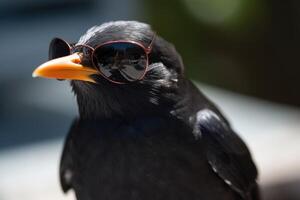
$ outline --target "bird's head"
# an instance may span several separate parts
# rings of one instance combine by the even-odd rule
[[[34,77],[40,77],[71,80],[71,84],[77,98],[81,118],[95,118],[119,116],[125,115],[127,116],[150,115],[156,112],[170,112],[174,103],[177,101],[180,83],[183,78],[184,67],[180,56],[176,51],[173,45],[169,43],[160,37],[153,31],[149,25],[134,21],[118,21],[107,23],[90,28],[79,40],[76,44],[69,44],[63,40],[57,38],[51,41],[49,55],[50,60],[37,68],[33,73]]]

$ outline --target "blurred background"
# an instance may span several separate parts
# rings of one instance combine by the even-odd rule
[[[72,121],[77,114],[76,102],[67,82],[60,82],[55,80],[33,79],[31,73],[35,67],[47,60],[49,42],[54,37],[60,37],[73,43],[91,26],[114,20],[137,20],[151,24],[154,30],[170,42],[174,43],[185,64],[188,76],[220,107],[249,146],[260,172],[259,180],[262,185],[262,192],[265,199],[300,199],[300,76],[300,55],[300,1],[294,0],[211,0],[129,0],[125,1],[111,0],[16,0],[12,1],[0,0],[0,165],[0,200],[39,199],[73,199],[72,193],[64,197],[60,189],[58,179],[58,164],[64,138]]]

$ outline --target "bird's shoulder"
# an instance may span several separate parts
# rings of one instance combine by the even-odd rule
[[[208,161],[213,171],[232,189],[245,199],[251,199],[254,191],[256,194],[257,186],[256,180],[257,176],[257,170],[250,153],[247,147],[240,137],[233,131],[228,122],[223,120],[224,117],[208,108],[204,108],[195,113],[194,120],[194,124],[193,133],[196,138],[202,141],[203,148],[205,152]]]

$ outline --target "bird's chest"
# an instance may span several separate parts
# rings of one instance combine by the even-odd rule
[[[144,124],[129,123],[107,124],[103,126],[81,128],[72,138],[72,156],[77,165],[82,173],[87,174],[93,173],[102,174],[103,177],[110,173],[110,178],[114,177],[121,180],[126,177],[127,182],[132,177],[148,179],[146,177],[162,171],[170,170],[172,167],[181,165],[180,169],[187,167],[191,167],[194,163],[188,163],[198,159],[201,152],[200,146],[193,136],[190,130],[182,124],[180,125],[172,121],[170,122],[152,121]]]
[[[92,199],[100,196],[104,199],[147,199],[147,195],[153,199],[162,199],[167,196],[170,199],[185,199],[187,194],[191,195],[190,199],[201,195],[201,185],[207,182],[212,174],[207,163],[200,144],[195,139],[189,129],[177,123],[172,122],[159,126],[150,123],[141,126],[129,124],[124,125],[105,126],[101,128],[92,128],[81,129],[72,140],[73,180],[73,186],[77,191],[82,190],[81,195],[89,195],[83,199]]]

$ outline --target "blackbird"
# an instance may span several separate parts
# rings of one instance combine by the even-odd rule
[[[231,127],[229,123],[215,105],[203,95],[185,75],[183,62],[173,45],[157,35],[148,24],[132,21],[114,21],[90,28],[75,44],[70,44],[63,40],[58,38],[53,39],[50,45],[49,56],[50,60],[40,66],[33,72],[33,76],[69,80],[78,102],[79,116],[72,124],[65,143],[60,164],[60,180],[64,193],[73,188],[78,200],[227,200],[239,199],[254,200],[259,199],[259,188],[256,181],[257,175],[257,169],[245,144]]]

